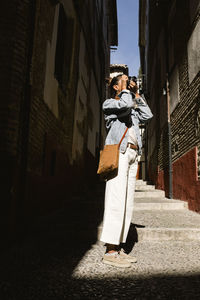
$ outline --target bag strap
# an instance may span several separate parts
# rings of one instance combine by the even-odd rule
[[[118,147],[120,147],[121,143],[125,136],[128,130],[128,127],[127,127],[118,145]]]

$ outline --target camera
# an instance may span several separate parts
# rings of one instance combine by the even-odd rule
[[[129,76],[127,82],[127,89],[129,89],[129,86],[131,81],[135,82],[136,86],[137,84],[137,77],[135,76]]]

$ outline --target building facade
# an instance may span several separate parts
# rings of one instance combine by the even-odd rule
[[[35,216],[47,213],[61,206],[64,198],[66,200],[74,191],[78,192],[84,184],[91,183],[95,176],[99,150],[104,136],[104,129],[101,105],[106,93],[105,78],[109,76],[110,58],[110,46],[117,46],[117,15],[116,0],[108,0],[104,1],[94,0],[81,1],[73,0],[38,0],[34,1],[16,0],[1,2],[0,17],[1,22],[0,31],[1,75],[0,93],[1,97],[0,110],[0,129],[1,137],[0,148],[1,156],[0,160],[1,196],[1,222],[6,232],[21,223]]]
[[[156,187],[165,190],[166,196],[188,201],[190,209],[200,212],[200,179],[199,175],[200,157],[199,153],[200,145],[199,122],[200,94],[200,0],[191,1],[187,0],[173,0],[169,1],[161,0],[154,1],[148,0],[140,0],[139,25],[139,41],[144,88],[148,98],[148,101],[155,117],[150,121],[148,128],[147,158],[149,179],[156,184]]]

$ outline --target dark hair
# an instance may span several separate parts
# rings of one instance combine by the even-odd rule
[[[110,90],[110,97],[115,98],[116,94],[116,90],[112,87],[115,85],[117,85],[122,76],[123,75],[118,75],[114,77],[113,77],[111,81],[109,86]]]

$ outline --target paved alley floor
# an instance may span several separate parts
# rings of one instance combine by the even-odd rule
[[[27,227],[25,237],[6,249],[1,251],[0,260],[0,300],[61,300],[65,299],[78,300],[100,299],[119,300],[123,299],[132,300],[160,299],[167,300],[186,300],[200,299],[200,241],[199,237],[200,215],[187,210],[185,204],[163,198],[160,191],[154,191],[154,197],[149,199],[149,191],[147,191],[144,199],[143,192],[144,186],[140,188],[142,194],[138,194],[133,220],[135,224],[131,226],[128,238],[127,248],[132,256],[137,256],[138,262],[127,269],[121,269],[103,264],[102,257],[105,251],[104,245],[97,240],[101,226],[103,210],[104,186],[98,185],[95,190],[70,199],[66,199],[62,211],[55,212],[51,215],[37,219],[31,229]],[[154,187],[147,187],[148,190]]]
[[[122,269],[112,267],[102,264],[101,259],[105,249],[103,245],[95,245],[88,251],[72,273],[74,291],[82,290],[82,296],[89,299],[93,299],[97,298],[102,299],[200,299],[200,243],[194,242],[190,243],[174,242],[157,243],[139,242],[135,246],[131,254],[137,257],[138,261],[136,264],[132,264],[132,268]],[[73,295],[76,299],[82,299],[76,291]]]
[[[101,260],[104,250],[104,246],[99,242],[93,244],[75,243],[70,246],[64,231],[58,235],[49,233],[43,236],[36,236],[28,239],[14,246],[0,257],[1,264],[0,279],[0,299],[3,300],[28,300],[32,299],[34,300],[47,299],[51,300],[72,299],[178,299],[200,299],[200,242],[195,241],[185,242],[177,242],[173,241],[161,242],[146,242],[142,241],[135,244],[131,254],[137,257],[138,262],[128,269],[120,269],[103,264]]]

